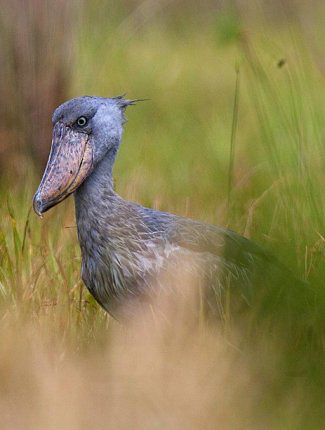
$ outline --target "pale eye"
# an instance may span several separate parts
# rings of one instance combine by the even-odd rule
[[[77,121],[76,120],[78,126],[80,127],[84,127],[87,123],[87,118],[83,116],[82,116],[78,118]]]

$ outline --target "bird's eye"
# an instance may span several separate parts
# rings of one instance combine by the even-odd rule
[[[84,127],[87,123],[87,118],[83,116],[82,116],[78,118],[77,121],[76,120],[78,126],[80,127]]]

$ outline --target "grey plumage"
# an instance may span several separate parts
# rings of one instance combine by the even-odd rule
[[[208,305],[213,308],[213,300],[229,285],[240,289],[240,294],[246,302],[250,300],[251,287],[257,279],[264,280],[265,270],[276,275],[285,271],[275,262],[274,258],[266,253],[257,245],[234,232],[227,229],[201,223],[193,220],[146,208],[124,200],[113,191],[113,167],[118,148],[121,142],[125,108],[135,103],[120,97],[111,98],[91,97],[80,97],[66,102],[56,109],[53,116],[54,130],[60,124],[75,133],[85,136],[82,145],[84,153],[88,149],[87,164],[83,158],[78,173],[68,183],[63,194],[54,194],[49,191],[52,183],[48,172],[58,160],[50,160],[39,189],[34,198],[34,209],[39,215],[74,191],[78,234],[82,256],[82,277],[86,286],[96,299],[106,310],[114,315],[118,315],[125,304],[135,302],[144,298],[154,289],[165,287],[156,280],[163,279],[164,272],[176,266],[179,259],[191,258],[193,273],[198,274],[203,287],[214,294],[207,294]],[[52,143],[61,148],[57,142],[64,141],[64,136],[57,136],[55,130]],[[80,128],[77,122],[80,117],[86,117],[86,124]],[[45,193],[43,186],[48,185]],[[81,173],[83,165],[85,173]]]

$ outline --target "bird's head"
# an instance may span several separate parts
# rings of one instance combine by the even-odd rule
[[[112,98],[92,97],[85,96],[66,101],[55,110],[52,118],[53,128],[52,146],[46,168],[41,182],[33,199],[33,206],[36,213],[40,215],[73,193],[91,173],[107,152],[119,146],[122,134],[124,119],[124,112],[127,106],[134,104],[137,100],[127,100],[122,96]]]

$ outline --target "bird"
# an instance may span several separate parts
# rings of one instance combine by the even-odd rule
[[[122,96],[113,97],[81,96],[67,101],[56,108],[52,116],[53,129],[52,144],[47,164],[40,184],[33,198],[33,209],[39,216],[74,193],[76,222],[82,258],[81,275],[83,282],[95,299],[109,314],[118,319],[126,318],[134,313],[140,303],[146,305],[151,294],[157,294],[166,287],[166,273],[173,277],[182,261],[188,261],[187,269],[199,282],[204,291],[204,299],[208,310],[219,313],[223,295],[229,290],[238,292],[239,301],[248,306],[254,294],[254,284],[265,285],[271,279],[286,279],[289,272],[269,253],[256,243],[229,229],[146,207],[122,198],[114,191],[113,168],[122,139],[126,108],[136,104],[138,100],[129,100]]]

